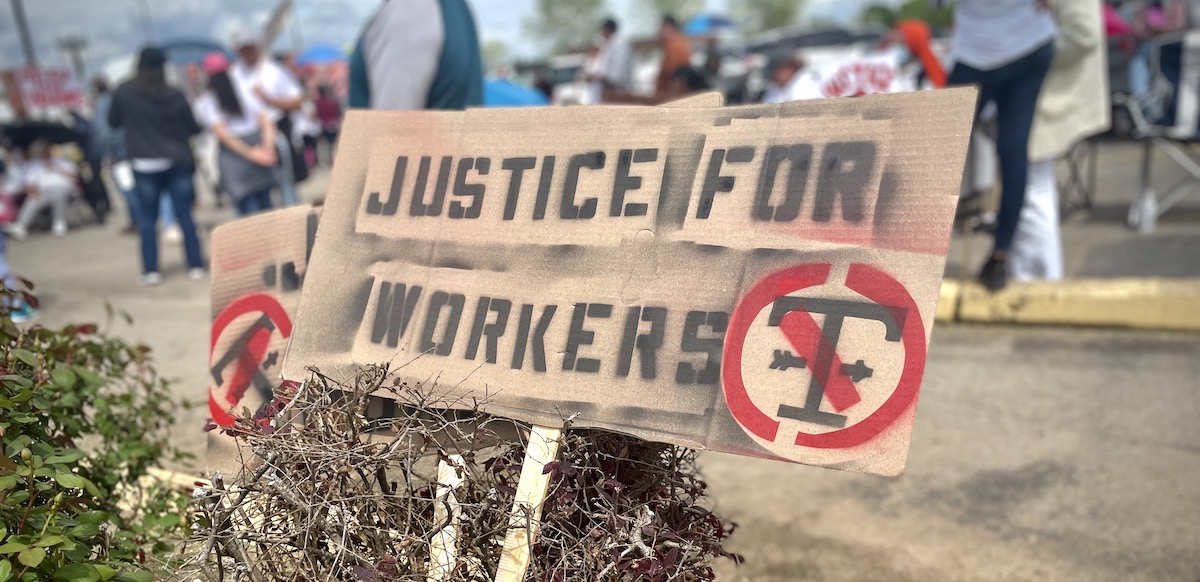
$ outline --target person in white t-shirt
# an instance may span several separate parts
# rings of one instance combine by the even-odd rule
[[[8,231],[15,239],[22,240],[28,237],[28,226],[46,207],[50,207],[52,212],[52,233],[57,236],[64,236],[68,229],[66,213],[70,199],[78,190],[78,172],[75,165],[63,159],[53,156],[50,143],[45,140],[36,140],[30,145],[28,158],[20,169],[20,184],[27,196],[15,222],[8,226]]]
[[[593,104],[609,100],[605,96],[605,92],[628,93],[631,87],[633,66],[632,53],[629,43],[622,37],[617,35],[618,27],[616,21],[610,18],[603,23],[596,44],[597,53],[586,77],[589,85],[589,101]]]
[[[959,0],[956,6],[952,53],[955,65],[947,80],[948,85],[976,84],[979,88],[978,108],[990,102],[995,103],[997,115],[997,149],[1001,170],[1001,197],[993,249],[979,276],[980,282],[990,290],[999,290],[1007,284],[1007,262],[1026,194],[1029,138],[1039,93],[1054,56],[1054,42],[1058,28],[1042,0]]]
[[[270,190],[278,181],[274,168],[279,159],[276,144],[276,125],[268,112],[256,100],[242,100],[230,75],[228,62],[221,53],[211,53],[204,58],[203,67],[209,78],[209,88],[197,101],[196,106],[198,121],[213,133],[220,145],[218,156],[219,184],[230,196],[240,217],[271,209]]]
[[[301,109],[304,99],[304,91],[292,75],[283,66],[271,59],[264,57],[258,39],[244,29],[236,29],[232,37],[232,44],[236,50],[238,58],[229,66],[228,71],[240,102],[252,111],[264,110],[276,126],[278,138],[276,144],[279,156],[280,178],[279,183],[284,207],[298,204],[296,183],[305,170],[301,166],[304,161],[290,139],[292,128],[291,113]]]

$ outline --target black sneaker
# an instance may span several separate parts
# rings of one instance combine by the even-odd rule
[[[1004,288],[1007,283],[1007,276],[1006,259],[993,256],[989,258],[981,270],[978,279],[981,284],[990,291],[998,291]]]

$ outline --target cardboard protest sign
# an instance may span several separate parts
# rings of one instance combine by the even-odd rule
[[[681,445],[891,475],[903,469],[937,299],[975,100],[973,89],[957,90],[734,108],[593,107],[451,112],[353,112],[348,115],[284,371],[285,377],[303,380],[310,365],[337,376],[364,364],[389,362],[408,381],[434,385],[449,398],[481,399],[487,412],[554,427],[573,414],[575,426],[599,427]]]
[[[209,415],[218,426],[231,426],[243,408],[256,411],[270,400],[279,380],[285,350],[294,330],[294,322],[320,214],[320,208],[299,206],[248,217],[217,227],[211,238],[212,323],[209,364],[211,377],[209,400]],[[233,439],[214,429],[208,436],[208,470],[241,468],[241,462]]]

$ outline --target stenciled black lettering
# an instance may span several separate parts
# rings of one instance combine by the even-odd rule
[[[560,218],[565,219],[589,219],[594,217],[597,211],[598,201],[595,197],[586,198],[580,205],[575,203],[580,171],[585,168],[595,170],[604,168],[607,156],[601,150],[587,153],[573,155],[569,160],[560,207]]]
[[[796,219],[799,214],[811,164],[813,148],[810,144],[794,144],[789,146],[775,145],[767,148],[761,170],[751,218],[758,221],[767,221],[788,222]],[[780,165],[785,161],[789,163],[789,168],[784,201],[778,206],[772,205],[770,200]]]
[[[749,146],[742,146],[728,149],[714,149],[711,154],[709,163],[707,167],[698,202],[696,219],[706,219],[710,216],[716,194],[731,192],[736,181],[735,177],[722,175],[721,168],[724,163],[746,163],[752,161],[756,150]]]
[[[619,151],[610,210],[610,216],[645,216],[648,212],[648,203],[624,203],[626,192],[640,189],[642,185],[642,177],[630,175],[632,164],[653,162],[658,159],[658,149],[648,148],[636,150],[624,149]]]
[[[459,219],[463,218],[470,219],[480,218],[483,202],[483,197],[485,193],[485,186],[481,184],[466,184],[466,174],[473,169],[481,176],[489,174],[491,159],[484,157],[478,158],[465,158],[460,160],[457,170],[452,194],[457,197],[469,197],[471,201],[470,205],[465,208],[460,200],[454,200],[450,203],[448,213],[449,218]]]
[[[676,383],[682,385],[698,384],[707,385],[716,385],[719,380],[725,333],[728,327],[729,315],[723,312],[690,311],[685,318],[684,332],[681,343],[681,350],[684,354],[697,353],[706,354],[704,367],[698,371],[692,363],[680,362],[677,367],[676,376]],[[700,338],[700,328],[707,326],[715,334],[710,337]]]
[[[590,345],[594,342],[594,332],[584,328],[586,318],[610,318],[612,311],[612,304],[597,304],[577,303],[574,308],[563,357],[563,370],[590,373],[599,373],[601,363],[599,359],[578,357],[579,347]]]
[[[384,215],[388,216],[396,214],[402,193],[402,189],[408,158],[407,156],[398,156],[395,162],[389,192],[389,196],[387,202],[381,202],[379,192],[371,192],[368,197],[366,211],[369,214]]]
[[[544,219],[546,208],[548,204],[550,190],[552,182],[556,158],[555,156],[545,156],[543,159],[533,213],[533,219],[538,220]]]
[[[840,197],[840,203],[842,219],[848,222],[860,222],[864,219],[866,190],[875,165],[876,157],[876,144],[868,141],[857,141],[853,142],[836,142],[828,144],[823,151],[819,176],[816,190],[812,219],[816,222],[827,222],[832,219],[835,200]]]
[[[523,369],[527,347],[532,347],[533,370],[540,372],[547,372],[544,341],[545,335],[557,309],[557,305],[549,305],[544,307],[536,326],[531,332],[532,319],[534,306],[529,304],[523,304],[518,322],[518,328],[511,367],[515,370]]]
[[[448,187],[453,158],[449,156],[443,156],[439,164],[439,168],[431,198],[427,203],[426,199],[428,177],[431,160],[428,156],[424,156],[421,160],[410,206],[410,216],[417,217],[425,216],[434,217],[441,215]]]
[[[657,351],[664,345],[667,309],[663,307],[635,307],[629,308],[618,354],[616,376],[627,377],[632,366],[633,354],[636,347],[639,355],[642,379],[652,380],[657,377]],[[651,328],[646,332],[638,334],[640,322],[648,322]]]
[[[465,296],[461,294],[452,294],[442,291],[436,291],[431,295],[418,349],[423,353],[433,353],[440,356],[448,356],[452,353],[453,347],[465,302]],[[444,307],[449,307],[449,315],[446,319],[446,324],[440,341],[435,342],[434,338]]]
[[[507,158],[502,161],[501,168],[510,171],[510,179],[503,214],[503,220],[514,220],[524,171],[534,168],[536,164],[536,157],[520,157],[518,158]]]
[[[407,287],[404,283],[392,283],[384,281],[380,285],[371,336],[371,343],[381,344],[386,340],[386,344],[390,347],[397,347],[400,339],[405,333],[419,299],[422,292],[422,286]]]
[[[425,215],[426,204],[423,202],[428,181],[431,163],[431,158],[428,156],[422,156],[419,161],[417,173],[414,181],[410,206],[410,216],[418,217]]]
[[[478,301],[476,311],[465,354],[465,360],[475,360],[482,337],[487,337],[485,349],[485,362],[496,364],[498,357],[498,341],[505,331],[513,302],[505,299],[482,297]],[[486,322],[490,313],[495,313],[495,319],[490,323]]]

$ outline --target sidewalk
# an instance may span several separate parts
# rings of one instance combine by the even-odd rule
[[[1101,141],[1099,150],[1093,208],[1073,211],[1062,218],[1062,235],[1066,280],[1058,283],[1011,284],[1003,292],[992,294],[973,281],[991,247],[990,235],[955,233],[949,250],[938,321],[956,321],[1113,326],[1200,331],[1200,193],[1193,194],[1161,218],[1155,233],[1143,236],[1125,225],[1129,206],[1138,190],[1141,144],[1133,141]],[[1163,192],[1186,174],[1160,154],[1154,163],[1154,187]]]

